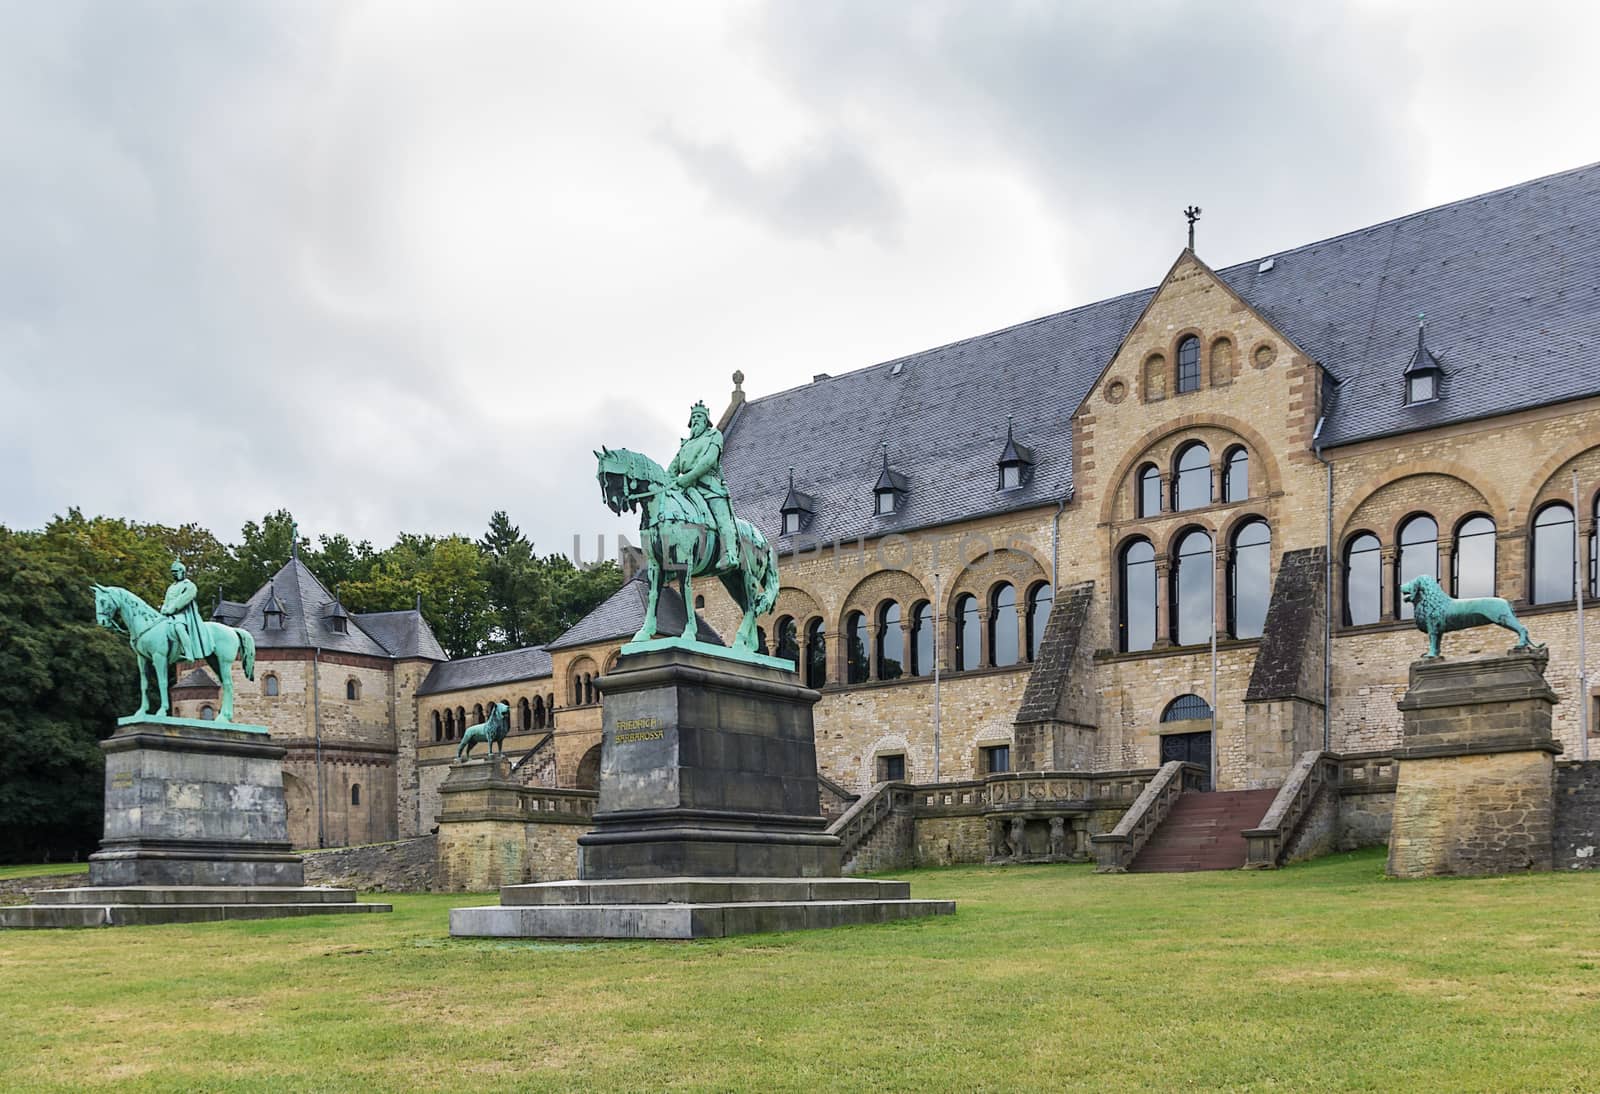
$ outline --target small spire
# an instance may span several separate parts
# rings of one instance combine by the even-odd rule
[[[1185,208],[1184,214],[1188,222],[1188,249],[1193,252],[1195,245],[1195,223],[1200,218],[1202,211],[1200,207],[1192,205]]]
[[[1013,440],[1013,426],[1014,416],[1011,414],[1007,414],[1007,441],[1009,445]]]
[[[298,560],[298,526],[297,522],[291,521],[291,556],[292,560]]]
[[[789,490],[793,492],[794,486],[794,475],[795,469],[793,465],[788,466],[789,486]]]
[[[888,468],[888,462],[887,455],[888,445],[886,440],[882,444],[882,459],[883,467],[886,471]]]
[[[415,592],[415,610],[420,614],[422,607],[421,608],[422,600],[420,591]]]

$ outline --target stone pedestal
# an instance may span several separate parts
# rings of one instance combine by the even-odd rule
[[[1399,877],[1494,874],[1551,868],[1554,770],[1553,757],[1562,750],[1551,734],[1551,712],[1557,698],[1542,675],[1548,658],[1544,651],[1514,651],[1506,655],[1467,661],[1424,659],[1411,664],[1409,689],[1398,705],[1404,720],[1387,873]]]
[[[273,744],[264,727],[148,717],[128,719],[101,746],[106,755],[104,839],[90,859],[90,887],[30,892],[31,905],[0,909],[0,927],[106,926],[359,911],[388,911],[388,905],[356,904],[352,890],[304,887],[302,859],[290,849],[282,780],[283,747]]]
[[[812,711],[818,693],[800,686],[794,672],[708,653],[704,648],[658,641],[635,653],[625,648],[616,668],[601,681],[605,696],[599,797],[592,830],[580,839],[580,881],[504,887],[501,906],[452,910],[452,935],[603,938],[689,938],[872,922],[954,911],[953,902],[910,900],[907,884],[840,878],[839,843],[820,814]]]

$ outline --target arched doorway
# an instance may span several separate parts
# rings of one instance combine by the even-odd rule
[[[1199,695],[1187,694],[1174,699],[1162,713],[1160,731],[1160,760],[1162,764],[1176,760],[1198,765],[1204,768],[1206,773],[1203,789],[1213,790],[1211,777],[1212,759],[1211,706]]]
[[[598,790],[601,753],[601,745],[595,745],[583,754],[578,764],[575,782],[576,788],[587,790]]]

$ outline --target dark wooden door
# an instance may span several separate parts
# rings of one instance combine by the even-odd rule
[[[1161,737],[1161,762],[1182,761],[1201,766],[1206,772],[1204,790],[1210,790],[1211,748],[1211,732],[1165,734]]]

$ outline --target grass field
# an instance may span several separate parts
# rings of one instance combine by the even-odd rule
[[[88,874],[88,862],[80,863],[59,863],[12,865],[0,865],[0,881],[49,876],[62,876],[72,874]]]
[[[0,1086],[68,1090],[113,1083],[147,1089],[654,1089],[676,1087],[754,1090],[953,1089],[1595,1090],[1600,1087],[1600,873],[1403,883],[1382,879],[1382,853],[1358,853],[1273,873],[1095,876],[1085,867],[963,868],[910,873],[916,895],[959,900],[956,917],[885,926],[693,943],[566,944],[448,939],[446,909],[483,898],[457,895],[396,896],[393,915],[91,931],[0,932]]]

